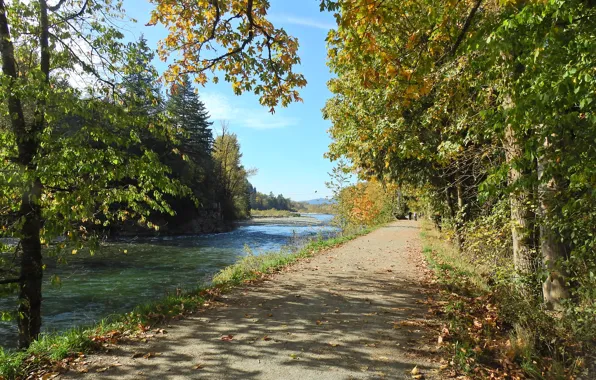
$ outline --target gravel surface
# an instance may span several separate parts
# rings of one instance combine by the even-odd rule
[[[236,224],[240,226],[245,225],[269,225],[273,224],[282,225],[311,225],[315,226],[319,225],[323,225],[323,222],[313,217],[306,215],[298,217],[258,217],[243,221],[236,222]]]
[[[426,328],[424,298],[420,282],[423,276],[420,264],[419,225],[412,221],[397,221],[336,248],[323,252],[257,284],[235,290],[188,318],[166,327],[167,334],[159,334],[147,342],[114,347],[109,352],[90,356],[84,374],[70,370],[64,377],[73,378],[137,379],[144,378],[175,379],[285,379],[289,380],[324,379],[388,379],[437,378],[438,356],[435,352],[436,335]]]

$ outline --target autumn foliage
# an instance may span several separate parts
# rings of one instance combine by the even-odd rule
[[[339,199],[340,199],[338,209],[342,210],[342,216],[347,220],[347,224],[351,226],[374,226],[390,220],[394,218],[393,214],[395,207],[397,188],[395,185],[388,185],[384,186],[378,182],[373,180],[368,182],[361,182],[342,190]]]

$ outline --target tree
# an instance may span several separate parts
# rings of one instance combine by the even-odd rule
[[[227,82],[231,82],[235,93],[239,95],[246,91],[251,91],[260,96],[260,103],[273,111],[279,105],[286,106],[294,101],[302,101],[296,89],[307,85],[303,75],[293,71],[294,66],[300,63],[297,39],[290,36],[282,29],[276,29],[266,17],[270,2],[266,0],[220,0],[216,1],[204,0],[151,0],[156,6],[152,14],[151,24],[162,24],[169,32],[169,36],[160,42],[159,55],[165,60],[175,53],[175,57],[164,76],[170,82],[177,82],[187,74],[194,74],[196,83],[205,84],[208,80],[208,73],[213,72],[212,81],[217,84],[221,72]]]
[[[594,57],[587,52],[594,48],[593,29],[595,7],[591,1],[498,2],[489,0],[451,1],[386,1],[382,2],[321,0],[322,8],[335,12],[339,27],[328,35],[330,66],[337,75],[328,85],[334,96],[325,106],[324,115],[332,121],[329,158],[348,157],[361,177],[419,186],[441,197],[440,208],[453,228],[460,247],[465,247],[465,226],[487,208],[500,213],[500,199],[509,197],[510,252],[520,286],[528,294],[537,294],[539,277],[545,280],[542,292],[548,305],[560,306],[568,295],[569,276],[586,280],[587,267],[593,268],[593,258],[587,253],[596,243],[586,223],[593,220],[593,196],[586,186],[592,186],[592,171],[577,162],[594,162],[593,148],[582,143],[595,137],[593,91],[596,86],[589,68],[594,66]]]
[[[248,177],[256,173],[256,170],[246,170],[241,163],[240,145],[236,135],[228,131],[227,123],[222,124],[221,133],[215,138],[213,149],[213,157],[215,164],[215,169],[219,184],[222,191],[221,198],[223,205],[224,218],[228,220],[242,219],[250,216],[250,198]]]
[[[151,63],[155,55],[152,49],[148,46],[147,41],[142,34],[137,42],[127,44],[126,50],[125,61],[122,69],[123,75],[122,81],[119,85],[124,91],[123,98],[126,106],[130,109],[133,114],[138,114],[144,116],[156,116],[163,110],[163,101],[158,83],[159,74],[155,68]]]
[[[209,115],[205,106],[192,86],[188,75],[183,75],[179,84],[173,86],[167,105],[167,109],[170,114],[171,121],[173,124],[182,141],[180,145],[180,150],[188,156],[198,163],[204,162],[206,158],[210,157],[210,153],[213,141],[212,132],[210,128],[213,123],[209,121]]]
[[[0,131],[0,161],[5,162],[0,181],[1,237],[18,238],[17,255],[21,260],[17,278],[2,278],[0,284],[17,283],[19,287],[19,303],[17,316],[19,327],[19,346],[25,348],[39,335],[41,323],[43,249],[68,250],[75,255],[87,243],[94,247],[94,226],[106,226],[115,221],[131,219],[148,224],[146,218],[151,210],[173,212],[161,195],[185,193],[185,187],[167,177],[168,168],[161,164],[153,151],[142,147],[137,154],[130,154],[129,146],[140,143],[140,136],[128,129],[132,125],[144,128],[157,135],[168,135],[168,131],[151,125],[141,116],[130,113],[124,105],[125,100],[117,89],[118,63],[123,61],[125,49],[119,38],[123,36],[107,19],[121,17],[120,4],[112,2],[64,0],[51,7],[45,0],[7,3],[0,0],[0,52],[2,59],[2,76],[0,82],[0,94],[7,117]],[[66,243],[56,243],[56,237],[67,237]],[[68,86],[68,80],[76,81],[77,87]],[[73,123],[77,126],[65,128],[65,123]]]

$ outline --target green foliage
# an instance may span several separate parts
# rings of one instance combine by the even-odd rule
[[[538,316],[540,307],[561,308],[560,325],[572,336],[585,343],[585,337],[593,335],[595,255],[596,239],[594,235],[596,137],[594,57],[596,8],[592,1],[572,0],[522,1],[390,1],[378,2],[332,0],[320,2],[322,8],[335,12],[338,27],[328,34],[329,65],[337,76],[328,83],[333,95],[322,112],[332,123],[330,134],[333,140],[328,155],[331,159],[347,158],[360,177],[408,186],[420,190],[425,210],[464,256],[485,268],[487,276],[497,284],[516,284],[507,300],[527,298],[526,304],[517,302],[510,320],[525,326],[526,309]],[[538,327],[536,352],[545,353],[550,335]],[[554,358],[574,344],[561,340]]]
[[[247,219],[250,215],[250,185],[248,181],[248,177],[253,174],[256,170],[246,170],[241,163],[240,145],[236,135],[228,132],[227,127],[224,125],[221,132],[214,141],[212,154],[215,165],[215,172],[221,191],[220,199],[222,206],[224,218],[228,220]]]
[[[276,196],[271,192],[269,195],[258,192],[256,188],[249,186],[250,198],[250,204],[252,209],[257,210],[266,210],[273,209],[280,210],[295,211],[297,204],[289,198],[285,198],[282,194]]]

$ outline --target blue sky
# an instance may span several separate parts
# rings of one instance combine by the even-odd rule
[[[331,124],[322,118],[321,110],[330,94],[325,83],[332,77],[326,64],[326,47],[325,38],[329,29],[336,25],[331,13],[320,13],[318,0],[272,0],[268,18],[277,27],[283,27],[289,34],[299,38],[302,64],[296,69],[307,77],[308,84],[300,93],[305,102],[292,104],[287,108],[281,108],[273,115],[260,105],[257,97],[252,94],[234,96],[230,84],[223,82],[216,85],[211,84],[199,89],[199,94],[209,110],[214,124],[214,130],[218,129],[221,121],[228,120],[231,131],[237,134],[240,142],[245,168],[258,168],[258,174],[249,179],[260,192],[282,194],[295,200],[305,200],[328,196],[331,192],[324,186],[333,164],[323,157],[330,141],[326,131]],[[163,28],[146,26],[152,6],[146,0],[125,0],[125,7],[128,16],[139,21],[134,25],[127,25],[128,38],[135,39],[144,34],[151,46],[155,48],[158,41],[166,35]],[[160,72],[165,69],[166,64],[156,59],[154,63]]]

